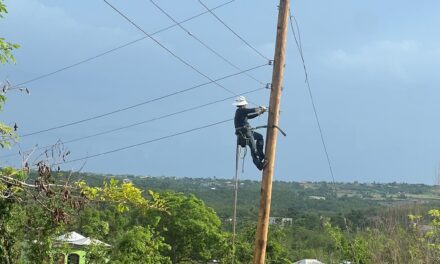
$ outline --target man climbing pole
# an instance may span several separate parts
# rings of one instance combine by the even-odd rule
[[[265,167],[267,163],[263,150],[264,144],[264,140],[262,135],[254,131],[248,122],[248,120],[256,117],[264,113],[267,109],[266,107],[262,106],[255,108],[246,108],[247,104],[246,98],[243,96],[238,96],[232,105],[238,106],[235,114],[234,123],[236,131],[237,139],[237,144],[245,148],[247,144],[250,148],[253,161],[257,168],[261,170]]]

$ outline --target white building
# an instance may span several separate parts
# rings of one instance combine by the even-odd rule
[[[324,263],[318,260],[314,259],[305,259],[292,263],[295,264],[324,264]]]
[[[290,225],[292,224],[293,220],[292,218],[276,217],[269,217],[269,224],[273,225],[277,225],[281,226]]]

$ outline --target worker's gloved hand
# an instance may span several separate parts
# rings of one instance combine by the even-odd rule
[[[267,111],[267,107],[265,106],[260,106],[261,112],[263,113]]]

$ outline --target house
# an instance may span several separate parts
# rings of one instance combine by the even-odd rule
[[[124,180],[123,178],[123,183],[128,184],[128,183],[132,183],[132,180],[127,178],[125,178]]]
[[[110,247],[112,246],[96,239],[85,237],[80,234],[76,232],[71,232],[60,236],[55,239],[55,246],[63,249],[58,251],[55,255],[55,263],[60,264],[85,264],[86,254],[85,247],[92,245],[101,245],[105,247]],[[67,251],[63,246],[67,244]]]
[[[309,199],[318,200],[326,200],[326,197],[320,196],[309,196]]]
[[[324,263],[318,260],[314,259],[305,259],[292,263],[295,264],[324,264]]]
[[[292,218],[278,217],[269,217],[269,224],[271,225],[275,225],[282,226],[291,225],[293,221],[293,219]]]

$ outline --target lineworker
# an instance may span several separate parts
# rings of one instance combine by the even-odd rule
[[[235,129],[235,133],[237,136],[237,144],[243,147],[249,146],[254,164],[260,170],[264,169],[267,164],[263,150],[264,145],[264,141],[263,136],[259,133],[255,132],[249,124],[248,120],[256,117],[264,113],[267,109],[264,105],[256,108],[246,108],[247,104],[248,104],[244,96],[238,96],[234,101],[233,105],[237,106],[234,121]]]

